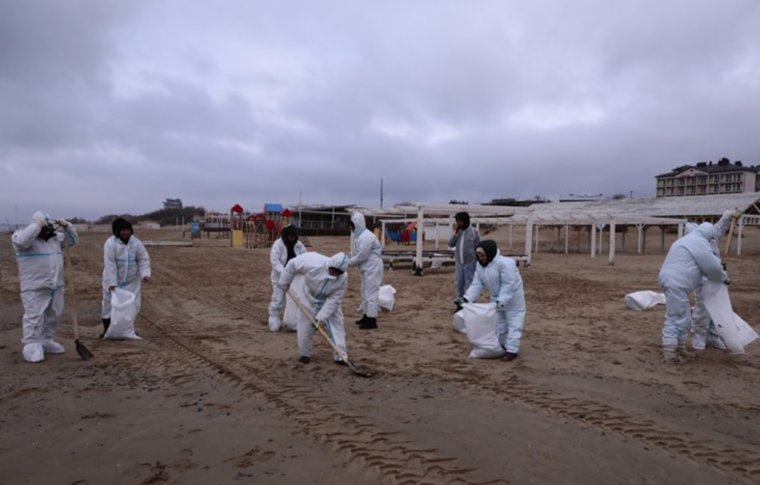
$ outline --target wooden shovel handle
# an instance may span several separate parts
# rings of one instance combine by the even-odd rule
[[[309,319],[313,327],[315,327],[324,337],[328,342],[332,348],[342,359],[348,363],[347,356],[343,352],[332,340],[322,327],[318,323],[308,310],[292,292],[288,288],[287,293],[300,309]]]
[[[725,246],[724,255],[724,257],[728,257],[729,255],[732,238],[735,227],[735,223],[736,219],[732,218]]]
[[[68,286],[67,290],[70,294],[69,304],[74,336],[75,340],[79,340],[78,319],[76,293],[73,279],[73,269],[71,261],[69,249],[67,248],[63,248],[65,264],[66,285]]]

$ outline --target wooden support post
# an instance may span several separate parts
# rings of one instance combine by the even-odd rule
[[[528,266],[531,262],[532,246],[533,226],[530,220],[526,223],[525,234],[525,252],[527,259]]]
[[[564,225],[565,237],[565,255],[569,254],[569,227],[571,227],[567,224]]]
[[[596,226],[593,222],[591,225],[590,242],[591,246],[590,250],[591,256],[593,259],[596,255]]]
[[[415,260],[416,266],[414,272],[415,276],[422,276],[423,272],[423,237],[422,237],[424,230],[424,216],[423,209],[419,206],[417,216],[417,226],[416,249],[416,253]]]
[[[614,265],[615,251],[615,237],[616,227],[614,217],[610,223],[610,229],[609,252],[609,256],[608,265]]]

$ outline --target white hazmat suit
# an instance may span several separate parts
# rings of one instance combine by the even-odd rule
[[[695,290],[695,304],[691,314],[692,322],[692,348],[696,350],[704,350],[708,342],[712,345],[720,347],[724,345],[715,331],[716,330],[710,328],[711,319],[704,304],[702,293],[703,283],[707,279],[703,277],[701,282]],[[741,211],[727,210],[715,225],[716,237],[710,241],[711,246],[714,254],[720,255],[718,243],[721,238],[725,235],[729,228],[733,218],[741,216]],[[688,223],[686,229],[686,234],[688,234],[698,227],[696,224]]]
[[[80,242],[74,226],[64,220],[54,221],[45,212],[36,212],[30,225],[15,232],[12,236],[12,244],[15,251],[18,266],[21,297],[24,308],[22,327],[23,358],[29,362],[39,362],[44,360],[44,353],[63,353],[65,348],[54,340],[54,335],[64,308],[64,269],[62,248],[72,246]],[[53,227],[55,221],[63,228],[63,232],[54,232]],[[43,229],[51,237],[46,240],[39,236]]]
[[[280,276],[279,285],[284,291],[289,288],[296,275],[302,275],[301,284],[291,289],[293,295],[317,322],[323,322],[332,341],[346,355],[346,338],[342,308],[342,301],[348,285],[347,265],[348,257],[343,253],[339,253],[329,258],[316,252],[306,252],[288,262]],[[298,351],[300,356],[310,358],[312,353],[312,338],[314,330],[310,320],[302,311],[297,324]],[[335,268],[343,273],[338,276],[330,275],[329,268]],[[333,351],[333,358],[337,363],[343,359]]]
[[[708,223],[703,223],[694,230],[672,244],[664,261],[658,276],[658,283],[664,291],[666,299],[666,315],[662,333],[663,356],[666,361],[677,361],[676,349],[683,354],[691,322],[691,315],[689,303],[689,293],[701,285],[703,277],[716,282],[728,282],[728,277],[722,266],[720,258],[713,251],[712,241],[717,235],[715,225]]]
[[[360,310],[364,315],[363,321],[370,319],[369,323],[375,328],[379,309],[379,289],[382,283],[383,273],[382,247],[374,233],[367,229],[364,216],[358,212],[354,212],[351,217],[354,228],[354,246],[351,257],[348,262],[348,266],[358,266],[361,273],[361,299]]]
[[[464,298],[470,302],[476,302],[481,293],[487,289],[491,301],[497,304],[499,342],[506,351],[512,354],[517,354],[519,350],[526,312],[526,307],[522,279],[514,259],[501,256],[493,241],[482,241],[478,246],[484,249],[488,258],[486,265],[478,264],[472,282],[466,292]]]
[[[126,290],[134,294],[137,312],[139,312],[141,304],[141,288],[143,279],[151,277],[150,256],[141,241],[132,234],[126,243],[115,235],[107,239],[104,245],[104,268],[102,278],[103,297],[102,302],[102,319],[110,319],[111,313],[111,295],[109,288],[118,287]]]
[[[285,305],[286,300],[285,293],[279,285],[279,279],[288,261],[288,246],[285,241],[289,232],[297,236],[297,232],[294,226],[288,226],[282,230],[282,236],[273,243],[270,253],[271,272],[270,277],[272,285],[272,296],[269,308],[269,317],[268,324],[270,331],[277,332],[282,325],[281,312]],[[302,254],[306,252],[306,248],[301,241],[296,240],[293,246],[294,257]]]

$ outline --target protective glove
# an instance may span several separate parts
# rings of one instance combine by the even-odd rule
[[[741,217],[743,213],[744,212],[737,208],[733,210],[733,217],[738,219],[739,218]]]
[[[462,297],[457,299],[454,302],[456,306],[456,311],[454,312],[457,312],[463,309],[463,306],[461,306],[465,303],[468,303],[468,300],[466,298]]]
[[[71,226],[71,223],[68,221],[62,218],[55,221],[60,226],[64,228],[67,228]]]
[[[723,282],[724,285],[729,286],[731,282],[730,279],[726,278]]]
[[[505,305],[503,302],[496,301],[496,308],[499,310],[503,309]]]

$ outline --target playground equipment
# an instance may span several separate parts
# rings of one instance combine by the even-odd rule
[[[244,239],[243,235],[244,233],[244,210],[239,204],[235,204],[230,211],[231,247],[242,247]]]
[[[279,236],[282,229],[290,223],[293,214],[289,209],[285,208],[280,204],[270,203],[265,203],[263,212],[251,215],[245,219],[245,247],[250,248],[261,248],[271,246]]]

